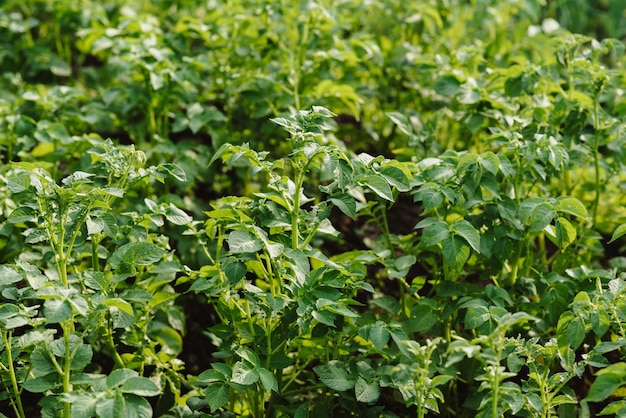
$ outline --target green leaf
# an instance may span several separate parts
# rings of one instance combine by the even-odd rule
[[[443,258],[450,267],[459,272],[469,258],[470,254],[470,247],[466,244],[464,240],[456,236],[449,236],[443,241],[442,252]]]
[[[247,271],[246,264],[240,261],[231,259],[230,258],[222,264],[222,268],[226,276],[231,284],[235,284],[239,282],[246,275]]]
[[[352,196],[347,193],[339,193],[332,196],[329,200],[344,214],[354,220],[356,216],[356,201]]]
[[[136,371],[129,369],[123,368],[121,369],[115,369],[108,375],[106,379],[106,383],[108,388],[114,388],[122,385],[126,381],[131,378],[139,375]]]
[[[72,308],[70,304],[67,300],[57,299],[49,299],[44,302],[44,315],[48,323],[59,323],[67,320],[71,318],[72,314]]]
[[[26,380],[22,385],[24,389],[30,392],[37,393],[42,393],[51,390],[60,384],[57,379],[54,372],[43,377],[31,378]]]
[[[114,416],[119,416],[137,418],[150,418],[154,417],[151,405],[147,400],[140,396],[133,394],[125,394],[123,398],[125,401],[124,411],[124,415],[111,415]]]
[[[131,304],[125,300],[120,298],[108,298],[101,302],[108,308],[112,320],[114,328],[122,328],[129,326],[133,324],[135,320],[135,314]]]
[[[473,329],[477,328],[486,322],[490,320],[491,316],[488,308],[484,306],[477,306],[469,308],[468,309],[465,316],[465,326],[469,329]]]
[[[134,394],[138,396],[146,397],[150,397],[160,395],[161,391],[158,385],[151,380],[147,378],[139,376],[133,376],[124,381],[120,388],[123,393],[130,393]]]
[[[330,299],[321,298],[316,301],[316,305],[318,309],[322,310],[326,310],[332,313],[344,316],[344,317],[357,318],[360,316],[355,312],[342,303],[329,300]]]
[[[0,286],[7,286],[20,281],[23,279],[23,275],[19,272],[13,267],[8,266],[4,265],[0,265]]]
[[[96,406],[96,413],[99,418],[108,417],[125,417],[126,399],[122,393],[116,393],[114,397],[108,397],[104,399],[100,399]]]
[[[608,242],[609,244],[613,242],[621,237],[626,234],[626,224],[622,224],[618,226],[613,233],[611,240]]]
[[[331,389],[338,391],[344,391],[349,390],[355,387],[355,380],[351,378],[343,363],[337,360],[332,360],[327,364],[319,365],[313,368],[314,371],[323,383]]]
[[[552,207],[549,203],[543,202],[535,206],[533,210],[530,217],[530,224],[529,228],[530,232],[538,232],[542,231],[545,227],[551,223],[554,218],[556,214]]]
[[[98,400],[93,394],[83,393],[65,393],[61,396],[61,400],[72,404],[71,413],[72,418],[92,418],[96,412],[96,407]]]
[[[227,404],[230,398],[230,390],[229,386],[223,383],[212,383],[207,386],[204,393],[212,413]]]
[[[451,97],[457,94],[460,89],[462,82],[454,75],[450,74],[446,74],[439,77],[436,81],[434,87],[435,91],[439,94],[444,96]]]
[[[246,348],[240,348],[236,350],[236,354],[240,356],[243,359],[249,362],[256,368],[260,368],[261,366],[261,362],[257,354],[254,352]]]
[[[393,201],[394,199],[392,191],[388,183],[385,179],[380,176],[373,175],[369,175],[364,178],[362,184],[367,187],[376,193],[380,197],[389,201]]]
[[[395,187],[400,191],[405,192],[410,189],[410,184],[409,179],[403,170],[397,167],[390,165],[381,167],[378,171],[385,179],[389,184]]]
[[[271,372],[264,368],[259,368],[258,373],[259,371],[259,376],[262,384],[266,392],[272,391],[277,392],[278,390],[278,383],[276,377]]]
[[[574,317],[568,325],[566,331],[566,338],[571,348],[575,350],[581,345],[584,339],[585,335],[585,328],[583,322],[578,317]]]
[[[389,112],[385,114],[391,119],[391,120],[398,128],[401,132],[410,137],[414,135],[413,127],[408,118],[404,115],[398,112]]]
[[[554,209],[560,212],[566,213],[581,218],[587,218],[588,214],[586,209],[584,205],[577,198],[564,196],[556,199]]]
[[[436,324],[437,320],[437,316],[436,312],[430,304],[426,303],[417,303],[411,307],[409,320],[407,324],[408,328],[407,331],[414,332],[421,332],[426,331]]]
[[[369,330],[369,338],[372,343],[376,349],[381,350],[385,347],[389,340],[390,334],[387,328],[385,323],[381,321],[378,321],[372,325]]]
[[[153,264],[161,260],[166,251],[162,248],[155,244],[147,242],[135,242],[125,244],[117,248],[116,250],[109,259],[109,263],[114,270],[123,265],[129,266],[140,265],[148,265]]]
[[[375,402],[379,398],[380,394],[379,384],[376,382],[368,382],[364,379],[362,377],[358,377],[354,388],[357,401],[365,403]]]
[[[471,225],[467,220],[462,219],[454,222],[451,226],[451,230],[465,239],[472,249],[478,253],[480,253],[480,236],[478,230]]]
[[[435,221],[426,227],[423,232],[421,238],[420,245],[426,247],[434,246],[448,238],[450,234],[450,229],[449,225],[445,222],[439,220],[435,220]],[[419,227],[419,225],[415,227]]]
[[[166,219],[176,225],[186,225],[192,222],[193,218],[187,214],[187,213],[170,203],[168,207],[165,212]]]
[[[15,224],[25,222],[36,222],[37,216],[35,210],[29,207],[25,206],[20,206],[11,212],[11,213],[7,219],[8,222]]]
[[[227,242],[231,253],[253,253],[258,251],[263,248],[263,244],[261,240],[254,237],[246,231],[237,230],[230,233],[227,238]]]
[[[585,399],[589,402],[602,402],[613,394],[614,391],[626,384],[626,373],[622,372],[609,372],[598,375],[590,388],[586,398]]]
[[[258,381],[260,377],[258,372],[251,363],[239,361],[234,364],[231,378],[231,382],[246,386],[252,385]]]
[[[575,241],[577,235],[575,227],[571,223],[567,218],[562,217],[558,217],[555,224],[556,234],[556,244],[562,249],[566,248]]]
[[[72,358],[70,368],[75,371],[84,369],[91,361],[93,357],[93,351],[91,346],[84,344],[80,343],[78,347],[74,349],[75,352]]]
[[[443,203],[444,199],[444,195],[441,190],[440,186],[435,183],[426,183],[422,185],[415,195],[416,201],[422,201],[422,204],[425,211],[431,210],[440,207]]]
[[[187,178],[185,171],[179,166],[175,164],[171,163],[166,163],[158,166],[157,168],[157,172],[166,174],[181,182],[186,182]]]

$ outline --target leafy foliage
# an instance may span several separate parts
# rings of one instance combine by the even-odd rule
[[[17,416],[118,417],[277,417],[360,416],[533,417],[625,415],[625,312],[624,105],[623,2],[461,1],[346,1],[272,2],[255,0],[209,1],[20,2],[9,0],[0,5],[0,151],[0,414]]]

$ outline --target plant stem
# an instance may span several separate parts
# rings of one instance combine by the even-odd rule
[[[594,134],[593,155],[593,159],[595,174],[595,196],[592,215],[592,228],[594,228],[596,223],[598,209],[601,191],[600,182],[600,174],[599,151],[599,103],[597,96],[594,101],[593,114],[594,112]]]
[[[22,418],[26,417],[21,400],[20,390],[19,389],[15,372],[12,355],[12,332],[10,331],[3,332],[3,337],[5,345],[5,350],[7,354],[7,363],[11,380],[12,387],[14,398],[14,405],[15,411],[18,417]]]

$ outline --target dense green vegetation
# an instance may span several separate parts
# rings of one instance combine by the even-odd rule
[[[624,23],[626,1],[539,0],[195,1],[6,0],[0,8],[0,416],[87,417],[548,417],[626,416],[626,195]]]

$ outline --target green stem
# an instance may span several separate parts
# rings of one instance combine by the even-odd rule
[[[14,406],[16,414],[21,418],[25,418],[26,417],[21,399],[21,396],[15,372],[12,355],[12,331],[6,331],[3,333],[3,337],[5,345],[5,350],[7,354],[7,363],[11,380],[12,387],[14,399]]]
[[[116,349],[115,344],[113,337],[113,333],[112,320],[110,314],[107,317],[107,343],[112,354],[115,365],[119,368],[124,368],[125,365],[123,360],[119,354]]]
[[[63,378],[63,392],[68,393],[72,391],[71,376],[71,362],[72,358],[71,347],[71,341],[70,337],[74,323],[72,314],[72,318],[62,324],[64,342],[65,346],[64,355]],[[71,404],[67,402],[64,405],[64,418],[71,418]]]
[[[600,198],[601,191],[600,182],[599,146],[599,107],[598,98],[595,98],[593,111],[594,113],[594,135],[593,158],[595,174],[595,196],[592,217],[592,229],[596,224],[597,214]]]
[[[296,249],[300,248],[299,239],[299,222],[300,200],[304,178],[303,173],[299,172],[296,175],[296,183],[294,199],[294,206],[291,213],[292,221],[292,248]]]

